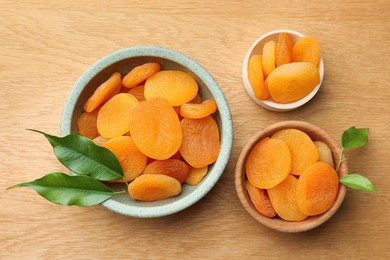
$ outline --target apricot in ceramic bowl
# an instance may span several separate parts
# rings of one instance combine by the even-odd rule
[[[207,194],[220,178],[229,159],[233,140],[233,128],[230,110],[223,93],[215,80],[204,68],[192,59],[178,52],[160,47],[140,46],[123,49],[110,54],[97,62],[86,71],[74,85],[65,104],[61,124],[61,136],[73,133],[87,135],[97,143],[112,151],[121,164],[126,180],[129,184],[128,194],[115,195],[101,204],[112,211],[128,216],[144,218],[158,217],[176,213],[194,204]],[[217,151],[211,161],[200,162],[185,153],[192,145],[182,145],[187,132],[185,128],[195,120],[182,120],[178,108],[195,98],[199,99],[184,107],[183,112],[184,117],[198,116],[194,103],[210,100],[212,104],[196,104],[209,114],[217,141]],[[194,176],[185,183],[189,166],[185,162],[201,169],[207,163],[207,171],[197,170]],[[95,129],[91,132],[88,126],[88,118],[81,119],[83,115],[96,113]],[[177,88],[168,82],[178,78],[185,81],[188,88]],[[151,176],[159,169],[167,169],[166,165],[179,171],[164,172],[165,176]],[[125,190],[125,183],[107,183],[114,190]],[[169,96],[172,92],[166,90],[167,85],[182,93]],[[148,196],[148,190],[154,192],[156,196]]]
[[[250,97],[259,105],[267,109],[275,111],[287,111],[298,108],[311,100],[318,91],[321,85],[324,74],[324,67],[319,44],[315,38],[290,30],[275,30],[263,35],[252,44],[245,57],[242,70],[243,83]]]

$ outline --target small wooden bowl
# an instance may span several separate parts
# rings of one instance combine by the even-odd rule
[[[245,188],[246,174],[245,166],[249,153],[258,142],[262,139],[270,136],[283,129],[294,128],[302,131],[309,135],[313,141],[321,141],[327,144],[331,150],[335,166],[339,163],[341,149],[337,143],[329,134],[319,127],[306,122],[296,121],[283,121],[269,126],[255,134],[246,144],[243,148],[239,156],[236,167],[235,176],[235,183],[237,194],[245,210],[256,220],[262,224],[272,229],[283,232],[293,233],[306,231],[314,228],[324,223],[336,212],[343,202],[346,192],[346,187],[340,183],[338,194],[332,207],[324,213],[316,216],[309,217],[302,221],[298,222],[292,222],[286,221],[278,217],[270,218],[264,216],[257,211],[254,207]],[[348,171],[346,162],[344,161],[341,165],[338,171],[339,178],[346,175]]]

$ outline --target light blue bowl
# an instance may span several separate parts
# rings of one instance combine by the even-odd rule
[[[182,54],[172,50],[164,48],[151,46],[140,46],[138,47],[131,47],[114,52],[103,58],[90,67],[80,78],[73,87],[66,102],[62,116],[61,127],[61,135],[64,136],[69,134],[78,132],[76,122],[83,111],[83,106],[88,98],[100,84],[106,80],[111,74],[117,71],[123,76],[133,68],[147,62],[157,62],[161,64],[163,70],[170,69],[176,69],[181,70],[190,74],[196,79],[199,85],[199,92],[202,99],[213,98],[216,102],[218,106],[218,111],[214,115],[220,131],[221,145],[220,154],[216,162],[209,167],[208,175],[196,186],[191,186],[184,184],[180,195],[160,201],[152,202],[142,202],[133,200],[126,194],[116,195],[101,204],[111,211],[128,216],[142,218],[149,218],[165,216],[178,212],[194,204],[206,195],[213,187],[220,178],[223,173],[229,159],[233,142],[233,127],[231,113],[226,98],[217,83],[209,73],[200,65],[190,58]],[[111,187],[115,190],[127,190],[122,184],[112,184]]]

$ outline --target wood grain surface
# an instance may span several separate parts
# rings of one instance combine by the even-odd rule
[[[286,0],[262,1],[74,1],[43,1],[0,0],[0,174],[0,259],[149,259],[271,259],[390,259],[390,133],[390,33],[390,2],[386,0],[369,1],[357,0],[290,1]],[[41,136],[24,129],[33,128],[58,135],[63,105],[74,83],[88,67],[102,57],[118,49],[138,45],[156,45],[173,49],[186,54],[200,63],[213,75],[225,94],[230,106],[234,122],[235,138],[230,161],[221,179],[206,197],[188,209],[170,216],[154,219],[135,219],[116,214],[98,206],[89,208],[57,206],[48,202],[29,189],[6,190],[10,185],[38,178],[50,172],[67,170],[56,160],[48,143]],[[328,222],[312,231],[296,234],[286,234],[273,231],[259,224],[247,214],[238,200],[234,187],[234,172],[237,158],[246,141],[260,128],[284,120],[302,120],[318,125],[337,138],[350,126],[369,127],[369,143],[362,149],[347,151],[350,171],[363,174],[372,180],[378,190],[377,194],[348,189],[345,201],[339,211]],[[320,91],[312,101],[297,110],[284,113],[266,111],[251,101],[242,84],[241,67],[246,51],[259,36],[271,30],[284,28],[295,30],[315,37],[320,42],[325,65],[325,77]]]

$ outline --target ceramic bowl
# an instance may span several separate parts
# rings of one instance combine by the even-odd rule
[[[291,103],[283,104],[270,100],[260,100],[255,97],[252,88],[248,79],[248,63],[251,56],[258,54],[262,54],[263,48],[265,43],[271,40],[277,42],[279,34],[283,32],[288,34],[290,39],[293,44],[300,38],[304,36],[303,34],[295,31],[289,30],[273,30],[263,35],[254,42],[246,54],[243,64],[242,69],[242,73],[243,83],[246,90],[249,95],[255,103],[266,109],[273,111],[280,111],[278,112],[289,111],[295,109],[303,105],[312,99],[318,91],[322,83],[324,75],[324,66],[322,57],[321,56],[319,67],[318,67],[320,75],[320,81],[313,91],[303,98],[297,101]]]
[[[83,111],[83,106],[88,98],[100,84],[106,80],[111,74],[118,71],[123,76],[133,68],[147,62],[156,62],[160,63],[163,70],[170,69],[176,69],[181,70],[190,74],[196,79],[199,85],[199,92],[202,99],[213,98],[216,102],[218,106],[218,111],[213,115],[219,127],[220,133],[221,147],[219,156],[217,160],[213,165],[209,167],[209,171],[205,178],[196,186],[191,186],[183,184],[183,188],[181,194],[175,197],[155,202],[142,202],[133,200],[126,194],[116,195],[101,204],[109,210],[128,216],[143,218],[159,217],[175,213],[184,209],[190,206],[198,201],[207,194],[219,179],[223,172],[229,159],[233,140],[233,128],[231,114],[227,101],[223,93],[217,83],[209,73],[199,64],[187,56],[173,50],[159,47],[149,46],[140,46],[123,49],[110,54],[98,61],[87,70],[74,85],[67,99],[63,112],[61,124],[61,136],[78,132],[76,122]],[[116,190],[123,190],[123,186],[117,184],[110,187]]]
[[[246,174],[245,166],[249,153],[258,142],[263,138],[272,136],[275,133],[283,129],[294,128],[302,131],[309,135],[311,139],[321,141],[327,144],[331,150],[334,163],[338,165],[341,149],[337,143],[329,134],[319,127],[306,122],[296,121],[285,121],[273,124],[258,132],[246,143],[241,152],[238,159],[235,172],[235,184],[238,197],[246,211],[257,221],[267,227],[279,231],[292,233],[306,231],[314,228],[324,223],[338,210],[344,199],[346,192],[346,187],[340,183],[338,194],[332,207],[327,211],[319,215],[306,218],[305,220],[298,222],[292,222],[286,221],[278,217],[270,218],[261,215],[254,207],[251,202],[248,194],[245,188]],[[347,174],[347,163],[344,161],[338,171],[339,178]]]

